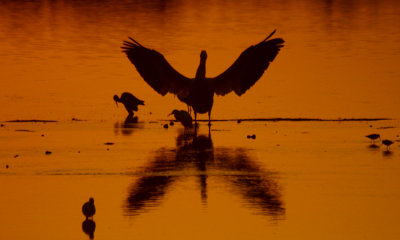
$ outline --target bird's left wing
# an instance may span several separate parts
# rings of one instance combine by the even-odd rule
[[[214,78],[209,78],[214,90],[217,95],[224,95],[233,91],[239,96],[246,92],[260,78],[271,62],[275,59],[281,47],[283,47],[284,39],[278,38],[267,40],[276,32],[274,31],[263,41],[254,46],[251,46],[243,52],[235,62],[225,72]]]
[[[132,41],[124,41],[122,48],[131,62],[136,68],[139,73],[143,78],[154,90],[163,95],[167,93],[180,94],[187,91],[192,83],[192,79],[187,78],[175,70],[159,52],[144,47],[132,38],[128,38]]]

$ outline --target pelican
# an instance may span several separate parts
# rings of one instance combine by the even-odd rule
[[[83,204],[82,209],[83,214],[87,217],[85,218],[88,219],[88,218],[93,216],[94,215],[96,211],[94,203],[94,199],[92,198],[90,198],[89,201]]]
[[[193,121],[192,117],[191,116],[187,111],[181,110],[180,111],[175,109],[167,116],[172,115],[174,115],[175,119],[180,122],[185,128],[188,127],[190,128],[193,127],[192,121]]]
[[[281,47],[283,47],[284,39],[278,38],[268,40],[276,31],[275,29],[269,36],[259,43],[250,47],[243,51],[236,61],[224,72],[216,77],[210,78],[206,78],[206,65],[207,53],[203,49],[200,54],[200,63],[196,72],[195,78],[189,78],[176,71],[159,52],[147,48],[142,45],[132,38],[128,37],[131,41],[124,41],[121,47],[123,51],[145,81],[156,91],[163,96],[169,93],[177,95],[179,100],[185,103],[194,110],[195,124],[197,124],[197,113],[203,114],[208,112],[208,124],[211,125],[211,113],[214,94],[223,96],[233,91],[239,96],[245,93],[249,88],[255,84],[277,55]]]
[[[133,111],[138,111],[138,105],[144,105],[144,101],[140,100],[130,93],[126,92],[125,92],[121,94],[121,97],[117,97],[119,96],[115,94],[113,98],[117,105],[118,107],[118,102],[122,102],[129,114],[128,117],[132,117],[133,115]]]

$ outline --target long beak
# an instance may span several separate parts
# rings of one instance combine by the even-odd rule
[[[118,103],[119,102],[115,101],[117,107],[118,107]]]
[[[172,115],[174,113],[170,112],[172,113],[168,114],[168,116]]]

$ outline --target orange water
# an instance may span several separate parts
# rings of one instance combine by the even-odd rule
[[[0,129],[0,239],[89,239],[82,229],[83,217],[80,206],[91,197],[95,199],[96,209],[94,239],[396,239],[400,237],[398,226],[400,191],[399,103],[400,18],[398,1],[291,1],[79,1],[0,1],[0,120],[3,125]],[[146,46],[161,52],[176,70],[189,77],[194,77],[201,49],[207,49],[207,76],[216,76],[230,66],[244,49],[264,39],[273,29],[277,29],[275,36],[285,39],[285,46],[260,80],[242,98],[233,94],[215,98],[212,119],[290,117],[333,119],[342,118],[393,118],[385,121],[312,121],[308,122],[266,121],[215,121],[210,131],[203,121],[196,135],[177,124],[167,129],[163,128],[172,109],[186,109],[186,105],[170,95],[163,97],[154,92],[141,78],[125,56],[120,51],[121,42],[131,36]],[[125,124],[126,111],[122,106],[116,107],[111,96],[128,90],[146,103],[138,110],[139,124]],[[379,142],[374,147],[364,135],[379,132],[383,138],[395,141],[389,152]],[[5,122],[14,119],[45,119],[58,121],[45,123],[25,123]],[[246,137],[256,133],[255,141]]]

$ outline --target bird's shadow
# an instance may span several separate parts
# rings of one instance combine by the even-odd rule
[[[259,166],[255,162],[249,155],[249,149],[243,148],[214,148],[211,137],[211,133],[198,135],[196,127],[191,131],[185,130],[176,136],[176,148],[161,148],[155,151],[154,156],[147,166],[140,171],[144,174],[136,180],[129,189],[129,191],[124,208],[126,215],[134,216],[151,210],[160,205],[162,200],[169,191],[174,183],[179,180],[185,178],[197,178],[199,185],[201,200],[204,206],[207,206],[208,193],[208,179],[211,177],[227,183],[232,188],[229,192],[241,196],[246,203],[245,206],[248,206],[258,214],[269,216],[278,219],[282,217],[285,213],[285,208],[281,196],[281,188],[276,179],[276,173],[264,170]]]
[[[96,223],[91,219],[86,219],[86,220],[82,222],[82,231],[90,237],[90,239],[94,239],[94,234],[96,226]]]

